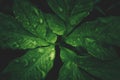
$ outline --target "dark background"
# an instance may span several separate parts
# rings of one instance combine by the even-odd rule
[[[101,0],[100,2],[96,4],[96,6],[91,13],[86,19],[87,20],[93,20],[97,18],[97,17],[106,16],[120,16],[120,0]],[[25,54],[27,50],[26,51],[24,50],[18,50],[4,49],[0,49],[0,72],[7,66],[10,61]],[[13,15],[12,7],[14,3],[13,4],[13,0],[0,0],[0,12],[14,16]],[[58,63],[54,64],[54,68],[56,69],[52,69],[49,73],[46,80],[56,80],[58,75],[59,74],[57,74],[62,64],[60,60],[59,61],[59,55],[56,55],[57,57],[55,62],[56,62]],[[32,3],[38,7],[38,8],[47,13],[53,13],[51,9],[49,7],[45,0],[31,0]],[[60,50],[59,52],[59,48],[57,48],[59,46],[56,46],[56,49],[58,54],[59,54]],[[119,53],[119,48],[118,51]]]

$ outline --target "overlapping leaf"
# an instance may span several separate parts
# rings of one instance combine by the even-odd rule
[[[120,36],[119,36],[120,34],[119,29],[120,31],[120,27],[119,23],[120,19],[119,17],[110,17],[108,18],[99,18],[98,20],[84,23],[82,26],[78,28],[71,34],[66,38],[66,42],[72,45],[77,47],[81,46],[85,48],[88,52],[90,54],[93,56],[103,60],[105,59],[107,60],[117,58],[118,56],[115,51],[114,46],[120,46]]]
[[[15,14],[17,20],[21,22],[26,30],[27,30],[31,33],[38,37],[45,39],[49,42],[51,43],[55,43],[57,39],[57,36],[50,31],[49,31],[47,22],[42,11],[41,10],[37,8],[33,5],[27,0],[15,0],[14,10],[14,14]],[[48,31],[50,35],[48,37]],[[52,26],[55,27],[55,25]],[[48,40],[51,39],[53,40]],[[51,21],[50,19],[49,21]]]
[[[58,35],[63,35],[65,31],[65,25],[63,21],[59,18],[56,16],[52,14],[47,14],[45,15],[49,28],[54,32],[52,33],[56,33]]]
[[[59,80],[65,80],[69,78],[69,80],[82,80],[80,79],[85,80],[115,80],[113,79],[118,80],[120,79],[119,74],[120,74],[119,69],[120,65],[119,61],[120,63],[120,59],[115,59],[111,61],[102,61],[98,59],[94,58],[91,56],[78,56],[75,54],[76,53],[70,50],[65,48],[60,48],[62,49],[61,54],[61,58],[64,63],[63,67],[61,68],[59,76]]]
[[[94,0],[47,0],[48,2],[48,3],[54,12],[62,19],[66,22],[68,28],[67,29],[69,32],[73,27],[73,26],[77,25],[82,19],[88,15],[89,15],[89,13],[93,7],[94,3]]]
[[[92,9],[95,2],[99,0],[47,0],[47,1],[49,5],[56,14],[57,15],[43,13],[41,10],[37,9],[34,5],[29,2],[29,0],[15,0],[14,7],[14,12],[16,19],[13,19],[13,17],[7,16],[0,14],[0,47],[18,49],[23,49],[36,48],[29,51],[24,55],[10,62],[10,63],[2,72],[0,76],[0,79],[2,79],[2,76],[7,76],[6,80],[44,80],[48,72],[52,67],[53,65],[53,61],[55,57],[55,49],[53,45],[53,44],[57,45],[55,43],[57,39],[57,35],[62,35],[63,37],[73,29],[81,20],[87,16]],[[78,28],[72,33],[67,37],[65,39],[65,42],[69,44],[74,47],[79,48],[83,47],[86,51],[85,55],[80,56],[75,54],[74,49],[73,51],[66,48],[61,47],[60,56],[64,64],[60,70],[58,80],[99,80],[97,79],[104,80],[120,80],[119,73],[120,75],[120,68],[119,70],[120,64],[120,59],[118,59],[118,56],[114,47],[120,47],[120,27],[119,25],[120,17],[110,17],[108,18],[100,18],[94,21],[84,23],[81,27]],[[64,41],[60,40],[59,44]],[[102,61],[104,60],[110,60],[108,61]],[[17,19],[19,22],[15,21]],[[44,46],[45,47],[40,47],[40,46]]]
[[[42,12],[34,6],[27,0],[15,0],[14,3],[14,13],[16,17],[16,19],[18,19],[23,25],[25,29],[26,29],[33,34],[39,37],[45,37],[46,33],[46,28],[47,26]]]
[[[120,78],[119,73],[120,75],[120,67],[119,69],[120,65],[120,59],[113,59],[115,60],[105,62],[97,60],[93,58],[87,57],[89,58],[79,58],[79,65],[81,68],[85,70],[92,75],[99,78],[101,80],[119,80]]]
[[[17,22],[13,17],[4,15],[1,13],[0,14],[0,47],[3,48],[8,48],[19,49],[23,49],[34,48],[40,46],[45,46],[49,45],[46,41],[40,38],[34,36],[30,33],[25,30],[20,23]]]
[[[61,69],[59,75],[60,75],[58,80],[95,80],[93,78],[88,75],[88,74],[78,67],[78,65],[73,62],[68,62],[64,64]]]
[[[37,80],[41,79],[39,80],[44,80],[45,77],[48,72],[52,67],[53,66],[53,62],[55,55],[55,53],[54,46],[51,46],[47,47],[43,47],[35,49],[29,51],[23,56],[12,61],[5,69],[2,73],[3,77],[4,75],[8,75],[8,77],[6,77],[6,80]]]

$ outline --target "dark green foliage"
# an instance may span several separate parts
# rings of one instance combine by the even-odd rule
[[[97,3],[101,0],[46,0],[49,6],[53,11],[55,13],[46,13],[41,10],[40,10],[35,6],[28,0],[14,0],[13,12],[15,17],[1,13],[0,14],[0,48],[6,49],[5,48],[15,49],[28,50],[26,54],[11,61],[8,65],[0,74],[0,80],[3,80],[3,75],[8,75],[5,80],[45,80],[46,77],[49,71],[52,69],[55,57],[57,53],[57,51],[55,51],[55,45],[59,46],[60,50],[60,57],[63,63],[63,64],[59,72],[58,80],[114,80],[120,80],[120,59],[115,47],[120,47],[120,17],[118,16],[100,17],[95,20],[91,21],[87,21],[83,23],[79,26],[77,26],[81,21],[87,17],[94,7],[96,3]]]

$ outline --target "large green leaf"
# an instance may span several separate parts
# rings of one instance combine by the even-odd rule
[[[116,59],[109,61],[104,61],[94,58],[91,56],[78,56],[75,54],[76,53],[70,50],[65,48],[60,48],[62,49],[61,54],[61,58],[64,63],[64,64],[60,71],[59,78],[61,80],[66,80],[68,78],[71,80],[119,80],[120,78],[119,76],[120,72],[119,73],[120,68],[119,70],[120,64],[120,59]]]
[[[81,46],[85,48],[88,52],[90,54],[93,56],[103,60],[106,59],[106,60],[111,59],[118,57],[117,53],[116,55],[116,51],[114,47],[115,46],[120,46],[120,23],[119,25],[120,18],[118,17],[111,17],[107,18],[108,17],[104,18],[100,18],[94,21],[84,23],[82,26],[78,28],[66,38],[66,41],[67,43],[73,45],[71,46],[79,47]]]
[[[29,0],[15,0],[14,10],[14,14],[15,14],[17,20],[22,23],[24,28],[34,35],[43,39],[46,39],[46,41],[51,43],[55,43],[57,39],[57,36],[53,33],[50,31],[47,30],[49,30],[47,22],[43,13],[40,9],[38,9],[32,4],[31,4]],[[49,36],[48,37],[48,32],[49,32]],[[52,40],[49,40],[50,39]]]
[[[44,18],[43,13],[32,4],[28,1],[30,0],[14,0],[14,13],[16,17],[16,19],[18,19],[23,25],[25,29],[29,31],[33,34],[39,37],[45,37],[46,33],[46,29],[47,25]]]
[[[0,14],[0,47],[5,48],[22,49],[34,48],[40,46],[45,46],[49,45],[46,41],[40,38],[35,37],[30,33],[25,30],[20,23],[17,22],[13,17],[4,15],[1,13]]]
[[[56,33],[58,35],[63,35],[65,31],[65,25],[63,21],[59,18],[56,16],[52,14],[47,14],[45,15],[49,28],[54,32],[52,33]]]
[[[89,58],[79,58],[79,61],[78,62],[80,67],[85,70],[92,75],[101,79],[102,80],[120,80],[120,75],[119,77],[120,73],[120,59],[115,59],[111,61],[107,62],[100,61],[93,58],[87,57]]]
[[[72,27],[78,24],[82,19],[88,15],[89,15],[89,13],[91,10],[93,6],[94,2],[94,0],[47,0],[47,1],[49,5],[52,9],[59,17],[65,21],[69,30],[73,28]]]
[[[52,67],[53,66],[53,62],[55,55],[55,51],[54,46],[50,46],[48,47],[43,47],[35,49],[28,51],[25,55],[14,60],[9,64],[8,65],[4,70],[2,73],[3,77],[5,75],[9,75],[6,78],[6,80],[37,80],[41,79],[39,80],[44,80],[45,77],[48,72]]]
[[[78,65],[73,62],[67,62],[66,64],[65,62],[60,71],[58,80],[95,80],[91,77],[86,73],[78,67]]]

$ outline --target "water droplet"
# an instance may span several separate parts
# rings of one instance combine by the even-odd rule
[[[76,39],[79,41],[80,41],[80,38]]]
[[[17,19],[20,17],[18,16],[14,17]]]
[[[33,27],[34,28],[36,28],[38,26],[34,24]]]
[[[58,8],[60,12],[63,12],[63,9],[60,7]]]
[[[39,47],[38,52],[43,53],[44,51],[44,50],[40,48]]]
[[[87,12],[88,16],[90,13],[91,12]]]
[[[76,44],[76,41],[74,39],[73,44]]]
[[[37,59],[33,58],[32,61],[35,62],[36,60]]]
[[[41,24],[43,23],[43,19],[41,17],[40,20],[39,20]]]
[[[28,61],[25,59],[23,63],[24,63],[24,67],[28,66]]]

